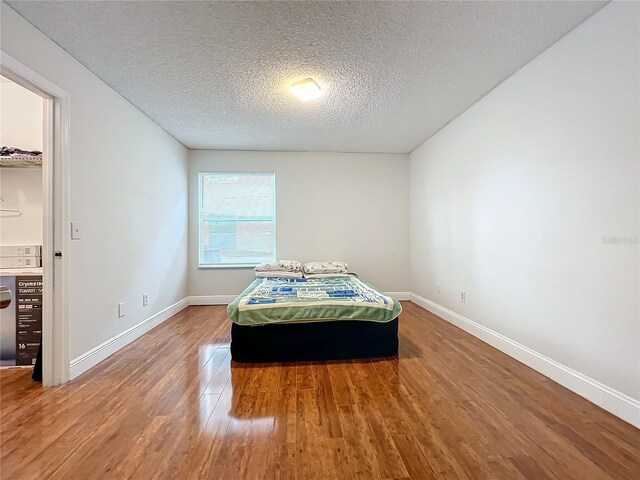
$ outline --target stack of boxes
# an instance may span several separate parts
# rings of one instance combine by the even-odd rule
[[[0,246],[0,366],[31,366],[35,363],[42,336],[42,262],[41,254],[42,250],[40,245],[22,245],[18,246]]]
[[[34,268],[38,268],[42,266],[41,252],[42,250],[41,246],[37,245],[29,245],[25,246],[0,246],[0,269],[13,269]]]

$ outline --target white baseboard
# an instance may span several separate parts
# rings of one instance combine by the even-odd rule
[[[70,362],[70,378],[72,379],[77,377],[141,336],[162,323],[188,306],[189,306],[189,296],[179,301],[123,332],[115,336],[83,354],[77,357]]]
[[[189,296],[189,305],[227,305],[233,301],[238,295],[208,295],[204,296]]]
[[[511,339],[431,301],[412,293],[409,299],[414,303],[437,315],[517,360],[539,372],[600,407],[640,429],[640,401],[636,400],[531,349]]]

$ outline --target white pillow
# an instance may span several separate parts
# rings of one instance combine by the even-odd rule
[[[254,270],[257,272],[270,272],[275,271],[298,272],[302,272],[302,265],[300,262],[288,260],[279,260],[279,261],[263,263],[256,266]]]
[[[334,278],[347,278],[351,276],[347,273],[333,273],[311,274],[306,274],[305,272],[304,277],[308,279],[313,279]]]
[[[327,261],[325,262],[315,262],[305,263],[303,267],[304,273],[313,274],[342,273],[347,273],[348,269],[348,266],[346,262]]]

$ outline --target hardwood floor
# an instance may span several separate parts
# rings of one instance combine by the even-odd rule
[[[411,303],[405,303],[400,322],[401,345],[399,359],[307,364],[242,365],[229,362],[229,324],[224,307],[190,307],[65,387],[44,390],[31,382],[28,371],[13,369],[0,372],[0,478],[5,479],[202,479],[507,479],[619,480],[640,478],[640,431],[616,418],[532,370]]]

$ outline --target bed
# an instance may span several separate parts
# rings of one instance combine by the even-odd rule
[[[232,359],[239,362],[274,362],[334,360],[396,356],[398,349],[398,316],[402,309],[400,303],[359,279],[356,275],[350,274],[338,277],[320,278],[257,278],[228,307],[228,313],[232,321],[231,338],[231,351]]]

